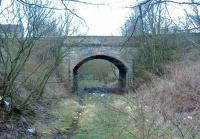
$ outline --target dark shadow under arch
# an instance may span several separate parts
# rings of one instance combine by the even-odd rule
[[[84,59],[79,62],[73,69],[73,91],[76,92],[78,88],[78,76],[77,78],[78,73],[78,69],[85,63],[91,60],[98,59],[103,59],[108,61],[112,63],[118,68],[119,72],[119,80],[118,78],[119,88],[121,89],[125,89],[126,87],[126,77],[128,69],[127,65],[125,63],[118,59],[114,57],[106,55],[93,55],[95,56],[91,56]]]

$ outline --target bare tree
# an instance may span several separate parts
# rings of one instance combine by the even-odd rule
[[[11,109],[23,109],[26,105],[34,100],[43,94],[44,88],[50,77],[55,71],[62,61],[63,57],[64,57],[68,54],[69,46],[64,45],[64,39],[71,33],[76,30],[72,28],[71,23],[74,16],[68,11],[66,11],[64,21],[61,22],[64,24],[59,24],[59,20],[53,19],[52,16],[54,11],[52,9],[42,8],[50,4],[44,2],[44,3],[40,0],[34,0],[35,5],[26,4],[22,4],[13,1],[9,7],[2,12],[2,18],[8,22],[13,21],[16,25],[12,28],[13,25],[5,29],[5,25],[1,25],[1,40],[0,59],[1,72],[3,77],[1,85],[1,89],[0,96],[3,98],[2,101],[5,99],[10,102]],[[43,60],[40,59],[33,69],[27,72],[27,64],[31,63],[31,59],[34,59],[38,53],[37,49],[41,49],[40,50]],[[55,38],[55,35],[60,37],[49,47],[42,47],[42,39],[48,39],[52,34]],[[24,86],[27,90],[26,94],[19,93]],[[8,18],[7,14],[10,14]],[[15,97],[19,95],[21,97]],[[40,5],[41,7],[37,6]],[[21,12],[14,12],[19,11]]]

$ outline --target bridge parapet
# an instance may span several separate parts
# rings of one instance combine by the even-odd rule
[[[107,60],[116,64],[122,72],[126,71],[124,67],[127,67],[126,78],[128,84],[131,78],[132,80],[132,71],[133,67],[134,57],[138,57],[138,51],[140,46],[148,46],[148,44],[157,46],[162,45],[169,46],[178,45],[182,46],[183,45],[191,45],[191,41],[193,43],[200,42],[200,33],[181,33],[179,34],[164,34],[154,35],[146,34],[142,36],[135,36],[130,38],[118,36],[72,36],[59,38],[53,37],[41,39],[38,42],[38,43],[46,46],[53,47],[55,44],[60,43],[66,48],[71,48],[67,52],[67,56],[63,60],[62,66],[63,68],[63,72],[66,77],[69,81],[71,88],[74,83],[74,68],[81,63],[97,58],[99,58]],[[120,64],[119,66],[116,63],[117,60]],[[125,79],[124,74],[120,75]]]
[[[120,75],[119,76],[119,81],[121,85],[121,86],[125,87],[129,82],[128,82],[129,77],[132,77],[132,61],[131,56],[122,56],[125,54],[123,50],[123,47],[96,45],[84,45],[80,46],[72,47],[70,50],[69,54],[64,60],[63,65],[65,65],[65,71],[69,71],[67,73],[67,79],[68,79],[70,84],[70,88],[72,88],[75,86],[77,86],[75,82],[73,81],[77,80],[75,76],[77,71],[76,72],[77,65],[79,66],[90,60],[97,59],[102,59],[107,60],[116,65],[119,70]],[[133,49],[132,49],[132,50],[136,51]],[[129,53],[132,54],[134,53]]]

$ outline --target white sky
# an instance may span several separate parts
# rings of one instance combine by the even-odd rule
[[[89,28],[87,35],[121,35],[121,28],[125,22],[128,17],[130,16],[131,10],[130,8],[126,8],[124,7],[129,7],[132,5],[136,5],[134,4],[138,1],[144,1],[142,0],[80,0],[82,1],[94,3],[104,3],[108,5],[106,6],[101,6],[103,5],[97,6],[92,5],[76,4],[75,7],[77,9],[77,14],[82,17],[85,21]],[[185,13],[183,9],[189,9],[187,6],[170,4],[171,6],[168,7],[171,18],[176,19],[178,19],[178,17],[184,17]],[[187,1],[189,0],[175,0],[173,1],[182,2]]]
[[[99,3],[103,3],[107,5],[89,5],[77,3],[74,4],[76,11],[77,15],[83,18],[85,21],[88,27],[87,35],[120,35],[120,28],[125,22],[127,17],[129,16],[130,10],[129,8],[123,8],[121,7],[129,6],[136,0],[79,0],[84,2]],[[2,7],[6,7],[10,0],[2,0],[2,4],[0,8],[1,9]],[[47,0],[53,2],[56,0]],[[3,21],[0,22],[3,23]]]
[[[121,35],[120,31],[121,31],[120,27],[124,24],[127,18],[129,17],[131,10],[130,8],[123,8],[133,5],[138,0],[79,0],[81,1],[95,3],[104,3],[107,5],[89,5],[77,3],[74,5],[76,10],[77,15],[78,15],[84,19],[88,27],[87,35],[114,35]],[[172,12],[172,17],[182,16],[184,12],[176,7],[171,6],[173,7],[171,9],[170,7],[171,14]],[[2,7],[7,3],[11,0],[2,0]],[[50,1],[55,2],[55,0],[47,0]],[[184,0],[176,0],[179,1],[186,1]]]
[[[89,29],[87,33],[87,35],[120,35],[120,27],[125,23],[126,19],[130,14],[130,9],[128,8],[121,8],[123,7],[130,6],[133,2],[133,0],[91,0],[91,2],[96,3],[105,3],[109,5],[105,6],[96,6],[92,5],[76,4],[76,8],[79,9],[77,12],[78,15],[85,19],[87,26],[88,24]],[[88,1],[90,0],[86,0]]]

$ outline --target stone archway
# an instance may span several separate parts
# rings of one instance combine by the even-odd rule
[[[99,55],[95,55],[84,58],[78,61],[73,68],[73,91],[75,91],[76,93],[78,86],[78,79],[77,74],[78,76],[78,70],[81,66],[83,64],[91,60],[98,59],[103,59],[108,61],[112,63],[118,68],[119,72],[119,76],[118,83],[120,88],[122,89],[126,88],[126,79],[128,68],[127,64],[123,61],[118,58],[111,56],[100,54]]]

